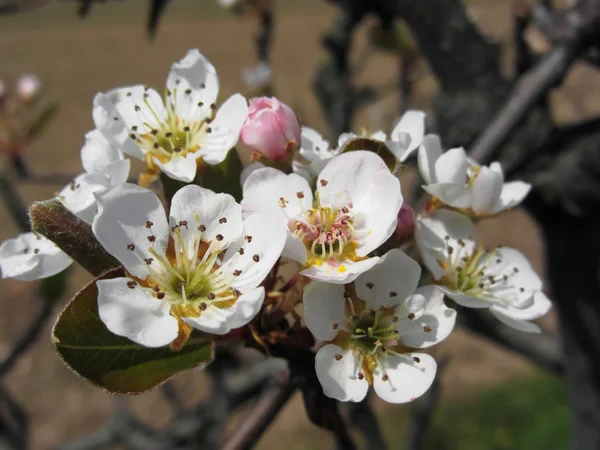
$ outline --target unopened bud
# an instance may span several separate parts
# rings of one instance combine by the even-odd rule
[[[398,214],[398,219],[394,236],[395,241],[399,243],[403,243],[409,241],[414,237],[415,227],[416,220],[414,210],[407,203],[403,203],[403,204]]]
[[[17,79],[16,86],[16,90],[17,94],[21,99],[25,101],[29,101],[35,98],[39,93],[41,89],[42,85],[40,79],[36,75],[32,74],[23,74]]]
[[[301,130],[299,122],[295,114],[290,107],[275,98],[260,97],[251,99],[247,119],[241,131],[240,137],[244,144],[253,150],[260,153],[270,160],[275,161],[287,160],[299,147],[301,142]]]

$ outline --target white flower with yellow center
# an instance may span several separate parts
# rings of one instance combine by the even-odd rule
[[[427,135],[423,140],[418,155],[418,165],[422,176],[426,184],[423,189],[443,204],[469,213],[475,216],[494,215],[519,205],[530,191],[531,185],[521,181],[516,181],[504,183],[504,176],[501,166],[498,162],[494,162],[488,167],[479,165],[468,158],[463,148],[456,148],[443,152],[439,137],[435,135]]]
[[[399,181],[389,170],[382,159],[374,153],[365,151],[353,151],[334,157],[320,173],[314,200],[308,181],[295,173],[289,175],[272,168],[260,168],[250,174],[244,184],[242,206],[246,215],[262,212],[268,213],[287,227],[287,240],[283,255],[300,263],[305,267],[300,273],[310,278],[335,283],[348,283],[377,263],[378,257],[369,257],[369,253],[375,250],[388,239],[395,230],[398,212],[402,204],[402,198]]]
[[[416,239],[426,267],[430,270],[437,283],[447,296],[462,306],[474,308],[488,308],[493,315],[506,324],[518,330],[528,332],[539,332],[539,327],[530,321],[545,315],[551,309],[551,304],[542,291],[542,282],[526,258],[518,250],[502,247],[489,251],[477,246],[473,238],[475,231],[473,224],[468,218],[457,212],[446,210],[437,210],[431,216],[418,218]]]
[[[382,131],[378,131],[369,136],[361,136],[351,133],[345,133],[339,136],[336,148],[334,147],[315,130],[309,127],[302,127],[301,149],[293,162],[294,172],[309,180],[316,178],[328,162],[335,156],[339,154],[343,147],[349,140],[361,137],[366,137],[384,142],[400,162],[404,162],[420,145],[424,135],[424,122],[425,114],[420,111],[412,110],[405,113],[394,128],[389,137]]]
[[[216,111],[216,101],[219,89],[219,83],[215,67],[197,50],[190,50],[184,58],[173,65],[167,78],[164,101],[155,90],[139,85],[116,89],[105,94],[98,94],[94,100],[93,116],[96,127],[115,145],[131,156],[147,161],[147,172],[141,179],[142,184],[149,184],[162,170],[171,178],[190,183],[196,175],[197,163],[202,162],[212,165],[222,162],[231,148],[235,146],[248,111],[247,101],[239,93],[232,96]]]
[[[429,347],[445,339],[453,329],[457,313],[444,305],[442,292],[436,286],[426,286],[416,289],[421,271],[420,266],[400,250],[394,249],[384,255],[372,269],[360,275],[352,284],[345,286],[312,281],[304,290],[304,309],[306,325],[316,338],[328,342],[317,353],[315,361],[316,372],[325,394],[340,401],[360,401],[365,398],[370,384],[383,400],[393,403],[404,403],[414,400],[426,392],[434,380],[437,366],[435,360],[428,354],[413,352],[415,348],[421,349]]]
[[[225,334],[248,323],[260,309],[265,294],[264,288],[259,286],[279,257],[286,238],[285,228],[265,215],[258,214],[243,220],[241,208],[229,194],[218,194],[195,185],[185,186],[174,195],[168,221],[160,199],[150,191],[132,184],[122,184],[98,196],[99,211],[93,222],[93,230],[100,243],[124,265],[128,277],[98,281],[98,301],[100,317],[110,331],[147,347],[159,347],[171,343],[172,348],[181,348],[194,327],[211,334]]]
[[[11,278],[24,281],[31,281],[46,278],[54,275],[64,270],[72,264],[71,258],[64,253],[51,241],[36,233],[31,232],[21,234],[16,238],[10,239],[3,242],[0,246],[0,278]]]

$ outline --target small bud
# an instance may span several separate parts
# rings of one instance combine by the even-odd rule
[[[247,119],[241,131],[240,137],[244,144],[272,161],[280,161],[288,159],[299,147],[301,142],[301,132],[300,125],[296,116],[290,107],[275,98],[260,97],[251,99]]]
[[[23,74],[17,79],[16,86],[16,90],[17,94],[22,100],[26,101],[30,101],[37,97],[42,87],[41,81],[36,75],[30,74]]]

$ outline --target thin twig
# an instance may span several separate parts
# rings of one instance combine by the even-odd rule
[[[233,434],[229,437],[221,448],[223,450],[240,450],[252,448],[267,428],[275,419],[280,411],[291,397],[296,388],[291,381],[289,371],[286,370],[279,373],[265,389],[257,402],[249,413],[236,428]]]

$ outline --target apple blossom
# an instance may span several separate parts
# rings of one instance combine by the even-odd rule
[[[473,223],[465,216],[457,212],[448,210],[438,210],[429,216],[418,218],[416,238],[425,265],[431,272],[436,282],[447,296],[462,306],[474,308],[488,308],[493,315],[506,324],[520,331],[539,332],[539,327],[529,321],[545,315],[551,307],[551,303],[542,291],[542,282],[528,261],[521,253],[514,249],[502,247],[489,251],[477,246],[473,238],[475,231]]]
[[[330,284],[314,281],[306,285],[304,293],[304,310],[306,325],[316,338],[327,342],[318,352],[315,359],[315,369],[325,395],[341,401],[360,401],[365,398],[370,384],[383,400],[393,403],[403,403],[411,401],[425,393],[434,380],[437,366],[435,360],[428,354],[413,352],[414,348],[427,348],[445,339],[453,329],[457,312],[446,307],[443,301],[443,293],[435,286],[426,286],[416,289],[421,271],[420,265],[398,249],[393,249],[381,258],[372,269],[362,274],[350,285]]]
[[[293,163],[293,171],[310,181],[318,176],[320,172],[330,160],[341,152],[345,144],[351,140],[362,136],[351,133],[345,133],[339,136],[337,144],[335,148],[315,130],[309,127],[302,127],[302,137],[300,151]],[[384,142],[400,162],[404,161],[420,146],[424,133],[424,112],[412,110],[406,112],[400,119],[389,137],[382,131],[378,131],[370,135],[368,138]]]
[[[463,148],[456,148],[443,152],[439,137],[435,135],[427,135],[423,140],[418,155],[418,163],[421,174],[426,184],[423,189],[444,204],[454,208],[464,210],[476,216],[494,215],[521,203],[530,190],[531,186],[525,182],[519,181],[504,183],[504,176],[500,163],[494,162],[488,167],[479,165],[468,158]]]
[[[214,166],[223,161],[228,153],[236,144],[248,110],[245,98],[238,94],[232,96],[216,111],[216,101],[219,89],[219,83],[215,67],[197,50],[190,50],[182,60],[173,64],[167,78],[164,102],[155,90],[139,85],[121,88],[95,96],[93,114],[95,125],[111,143],[129,155],[146,161],[148,171],[140,178],[141,184],[146,185],[158,176],[160,170],[170,177],[185,182],[190,182],[195,178],[198,160]]]
[[[35,98],[38,94],[42,88],[42,84],[40,80],[36,75],[27,73],[29,74],[24,74],[19,77],[16,82],[16,93],[21,99],[25,101],[29,101]]]
[[[113,186],[127,182],[130,169],[130,161],[125,159],[121,151],[110,145],[106,138],[96,129],[86,134],[86,141],[81,150],[81,158],[85,172],[76,177],[72,182],[61,190],[58,197],[70,211],[86,222],[91,224],[97,210],[96,199],[94,195]]]
[[[259,168],[251,173],[244,184],[242,206],[246,215],[262,212],[271,214],[274,219],[286,225],[288,231],[284,255],[300,263],[305,267],[300,273],[310,278],[336,283],[348,283],[377,263],[378,257],[369,257],[369,253],[376,249],[389,238],[396,229],[397,215],[402,203],[400,183],[377,154],[365,151],[353,151],[334,157],[321,172],[318,179],[314,202],[312,191],[306,179],[296,174],[287,174],[272,168]]]
[[[259,61],[256,66],[242,69],[242,79],[245,85],[251,88],[258,88],[262,87],[267,86],[271,83],[272,79],[272,70],[268,63],[263,61]]]
[[[295,114],[289,106],[274,98],[261,97],[251,99],[247,118],[241,130],[240,137],[243,143],[269,160],[276,161],[281,161],[292,157],[293,153],[300,146],[301,138],[300,124]]]
[[[71,265],[72,259],[65,254],[52,242],[46,238],[34,232],[22,233],[16,238],[10,239],[3,242],[0,246],[0,274],[2,278],[12,278],[24,281],[31,281],[49,277],[61,272]]]
[[[248,323],[260,309],[265,293],[261,283],[279,257],[286,238],[284,226],[263,214],[256,214],[242,221],[242,208],[229,194],[218,194],[195,185],[189,185],[179,190],[173,197],[168,220],[159,198],[149,190],[132,184],[122,184],[98,195],[99,210],[92,227],[99,242],[122,263],[126,270],[127,277],[98,281],[99,316],[110,331],[147,347],[159,347],[172,343],[172,348],[179,348],[185,343],[193,327],[212,334],[225,334]]]

